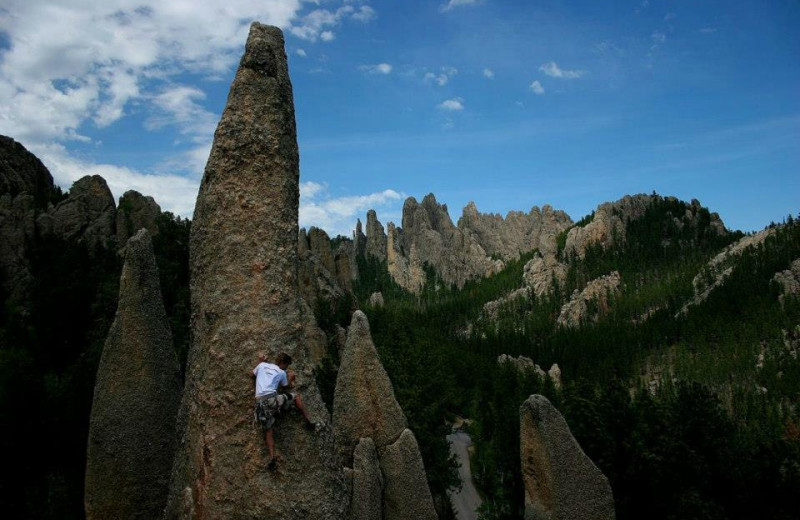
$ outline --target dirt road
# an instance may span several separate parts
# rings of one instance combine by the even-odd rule
[[[456,493],[450,493],[450,498],[458,520],[477,520],[477,515],[476,510],[482,502],[474,485],[471,474],[468,448],[472,443],[471,439],[467,433],[457,431],[447,436],[447,440],[450,441],[450,447],[451,453],[455,455],[460,464],[459,475],[462,483],[462,487],[460,491]]]

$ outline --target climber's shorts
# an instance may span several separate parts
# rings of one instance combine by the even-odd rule
[[[292,393],[286,394],[278,394],[272,393],[267,395],[258,397],[256,399],[254,410],[254,421],[260,425],[262,429],[267,430],[273,427],[276,417],[282,412],[296,407],[295,402],[296,394]]]

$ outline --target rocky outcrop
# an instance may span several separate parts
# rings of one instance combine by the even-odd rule
[[[387,252],[387,238],[382,224],[378,220],[375,210],[369,210],[367,214],[365,255],[368,257],[373,257],[381,261],[385,261]]]
[[[487,302],[483,307],[483,317],[495,322],[500,316],[500,310],[514,305],[515,302],[521,302],[526,300],[530,297],[531,293],[529,288],[523,287],[505,295],[498,299]]]
[[[525,493],[525,520],[610,520],[615,518],[613,494],[607,479],[584,453],[572,435],[565,420],[546,398],[540,395],[531,395],[520,408],[520,449],[522,474]]]
[[[434,509],[432,497],[427,482],[423,462],[415,436],[410,430],[405,429],[395,443],[379,449],[380,466],[383,473],[385,482],[383,495],[385,520],[436,520],[437,516]]]
[[[316,227],[311,227],[308,232],[309,248],[317,257],[323,266],[332,274],[336,275],[336,266],[329,236],[324,230]]]
[[[333,420],[336,439],[345,460],[349,462],[354,448],[361,438],[370,437],[379,449],[395,441],[406,427],[405,416],[395,397],[391,382],[379,358],[371,337],[368,319],[362,311],[355,311],[347,335],[346,346],[342,354],[334,394]]]
[[[756,247],[764,242],[769,237],[775,233],[775,229],[769,228],[755,234],[746,236],[728,246],[709,261],[705,267],[692,279],[694,295],[692,299],[685,304],[676,316],[687,313],[691,306],[698,305],[706,300],[713,290],[722,285],[733,271],[733,265],[736,259],[749,247]]]
[[[388,222],[386,236],[372,211],[367,218],[367,255],[386,260],[391,277],[400,286],[413,293],[418,293],[426,282],[425,266],[430,266],[445,283],[462,287],[467,280],[491,275],[502,269],[507,261],[533,249],[556,253],[556,236],[572,224],[568,216],[547,206],[541,209],[534,207],[529,213],[511,212],[504,218],[498,215],[480,214],[472,202],[464,210],[457,226],[453,224],[446,205],[439,204],[433,194],[429,194],[420,202],[410,196],[404,203],[401,228]],[[359,244],[357,228],[354,243]],[[379,238],[370,239],[371,235]]]
[[[143,195],[136,191],[130,190],[123,194],[119,202],[116,215],[116,235],[119,246],[123,248],[131,236],[141,229],[147,229],[151,236],[156,236],[159,231],[157,223],[157,219],[161,213],[161,208],[152,197]]]
[[[563,254],[567,257],[577,256],[582,258],[590,246],[598,245],[605,249],[617,244],[624,243],[627,222],[641,218],[654,203],[684,204],[674,197],[665,197],[655,194],[640,194],[632,196],[628,195],[617,201],[600,204],[584,225],[577,225],[568,231]],[[698,223],[706,221],[711,232],[722,235],[727,232],[718,214],[707,212],[695,198],[689,204],[685,204],[681,214],[672,214],[672,220],[676,228],[681,229],[685,226],[697,227]]]
[[[407,253],[410,270],[417,269],[421,274],[425,265],[430,265],[444,281],[461,288],[468,279],[486,276],[499,271],[504,265],[501,260],[493,260],[471,234],[465,232],[453,225],[447,210],[447,206],[438,204],[433,194],[429,194],[419,203],[412,197],[406,199],[403,210],[402,237],[401,251]],[[411,291],[419,288],[405,287]]]
[[[350,520],[383,520],[383,478],[375,445],[371,438],[362,438],[356,446],[353,454],[352,489],[352,494],[350,502]]]
[[[406,256],[402,248],[403,240],[402,229],[397,227],[391,222],[388,223],[387,248],[387,269],[391,277],[397,284],[413,293],[419,293],[425,282],[425,275],[417,253],[417,248],[415,244],[410,244],[410,250]]]
[[[368,321],[363,312],[357,311],[353,314],[339,368],[334,395],[333,420],[337,445],[346,464],[353,463],[353,502],[364,489],[358,485],[357,475],[365,449],[364,441],[369,438],[377,449],[383,478],[382,497],[384,519],[435,519],[436,515],[419,448],[412,432],[406,428],[406,419],[394,395],[391,383],[381,363],[371,338]],[[375,507],[371,504],[368,509],[373,512]],[[375,479],[370,479],[372,489]]]
[[[497,214],[480,214],[474,202],[470,202],[463,210],[462,215],[458,222],[458,228],[472,235],[483,248],[489,256],[498,256],[506,260],[518,258],[520,254],[539,248],[542,237],[555,236],[572,225],[570,217],[564,212],[555,210],[549,205],[545,205],[541,209],[535,206],[527,213],[519,211],[511,211],[504,218]]]
[[[577,327],[587,320],[595,321],[601,316],[607,313],[610,305],[609,298],[614,295],[618,294],[621,281],[619,272],[614,271],[609,274],[590,281],[582,291],[574,291],[569,302],[563,305],[557,320],[558,325],[565,327]]]
[[[334,256],[336,278],[339,285],[345,292],[353,292],[353,282],[357,277],[352,270],[352,263],[350,259],[352,256],[352,243],[348,241],[344,241],[339,247]]]
[[[523,281],[533,294],[540,297],[551,293],[556,286],[563,286],[567,276],[568,268],[567,264],[558,261],[556,255],[551,253],[545,255],[537,254],[524,266]]]
[[[52,176],[39,159],[25,149],[21,144],[6,136],[0,136],[0,244],[0,282],[2,291],[17,305],[22,305],[30,299],[29,289],[32,282],[29,259],[29,245],[35,235],[37,214],[46,210],[49,201],[54,193],[54,188]]]
[[[175,422],[182,386],[180,371],[162,298],[158,273],[149,232],[143,229],[129,240],[120,282],[119,302],[116,316],[109,332],[98,368],[90,422],[85,483],[85,506],[87,519],[148,519],[159,518],[165,505],[175,446]]]
[[[45,234],[51,232],[64,240],[82,242],[86,244],[90,251],[98,247],[109,248],[116,243],[116,207],[114,199],[106,182],[102,177],[95,175],[81,178],[72,185],[68,197],[49,211],[46,218],[41,218],[37,221]]]
[[[218,127],[198,195],[191,232],[190,259],[193,339],[187,363],[186,383],[178,423],[181,439],[172,476],[166,518],[218,519],[223,518],[255,518],[319,520],[342,519],[348,504],[343,472],[336,460],[333,441],[324,429],[316,433],[304,431],[299,415],[284,415],[275,431],[275,445],[280,458],[277,473],[266,471],[267,453],[262,436],[252,427],[253,382],[245,372],[255,364],[258,352],[265,351],[272,358],[282,351],[292,356],[297,380],[296,386],[313,420],[328,416],[315,384],[305,341],[305,320],[297,287],[299,164],[292,92],[281,30],[254,22]]]
[[[380,308],[384,306],[384,298],[382,292],[375,292],[370,295],[369,304],[371,307],[375,307]]]
[[[772,280],[780,287],[781,293],[778,298],[782,304],[787,296],[795,296],[800,294],[800,257],[792,262],[789,269],[776,273]]]
[[[522,355],[515,357],[505,354],[500,354],[497,359],[498,365],[502,365],[507,363],[512,365],[519,373],[530,371],[536,374],[539,379],[544,380],[549,377],[556,388],[561,388],[561,372],[560,367],[556,364],[551,365],[550,369],[546,372],[530,358]]]
[[[31,153],[22,145],[9,137],[0,135],[0,195],[9,195],[12,200],[21,194],[29,195],[33,199],[32,208],[44,211],[52,197],[54,188],[53,179],[48,170],[36,156]]]

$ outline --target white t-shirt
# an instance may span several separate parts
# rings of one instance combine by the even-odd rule
[[[260,397],[269,393],[276,393],[279,386],[288,386],[288,381],[286,372],[276,365],[271,363],[261,362],[254,368],[253,373],[256,377],[255,392],[255,397]]]

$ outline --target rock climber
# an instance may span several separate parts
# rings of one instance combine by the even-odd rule
[[[280,353],[277,357],[274,364],[266,361],[266,353],[259,353],[259,364],[252,370],[252,376],[255,381],[255,419],[259,424],[264,432],[266,445],[269,452],[269,461],[266,467],[273,472],[276,468],[277,459],[275,455],[273,433],[272,429],[277,415],[284,411],[295,409],[302,413],[305,421],[304,428],[313,431],[316,427],[309,417],[301,397],[298,393],[287,392],[279,393],[279,390],[286,390],[293,387],[295,380],[295,374],[290,370],[286,370],[293,360],[287,353]]]

